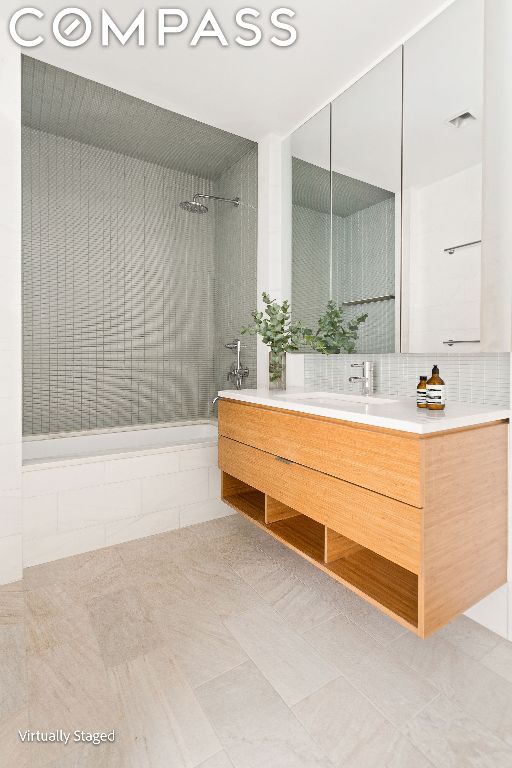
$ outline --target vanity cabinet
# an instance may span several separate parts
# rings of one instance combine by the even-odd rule
[[[502,421],[430,434],[409,433],[225,399],[219,401],[219,465],[222,472],[222,499],[260,527],[423,638],[506,582],[507,540],[507,461],[508,423]]]

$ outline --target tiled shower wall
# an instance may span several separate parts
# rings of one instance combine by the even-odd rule
[[[334,215],[332,219],[332,297],[337,303],[384,295],[393,295],[395,291],[395,214],[394,197],[390,198],[345,217]],[[318,319],[325,310],[329,296],[330,274],[330,218],[328,214],[293,204],[293,273],[292,294],[294,319],[300,320],[307,326],[315,328]],[[395,328],[394,324],[395,302],[391,300],[345,308],[347,320],[367,312],[368,318],[360,327],[357,347],[364,355],[375,350],[392,350],[395,344]]]
[[[385,200],[346,217],[333,216],[333,298],[340,304],[347,301],[395,294],[395,202],[393,196]],[[395,299],[346,307],[346,317],[350,319],[366,313],[369,318],[359,327],[357,350],[362,353],[371,353],[376,350],[389,352],[395,348]]]
[[[405,397],[415,397],[417,384],[420,375],[429,375],[435,362],[439,365],[441,377],[446,381],[448,402],[452,401],[509,407],[510,393],[510,357],[509,353],[495,354],[403,354],[371,355],[367,358],[375,362],[375,387],[378,394]],[[349,384],[348,379],[355,371],[350,367],[353,362],[359,362],[362,358],[358,355],[342,355],[324,356],[316,355],[305,355],[305,386],[307,390],[342,391],[359,393],[360,384]]]
[[[199,189],[212,190],[208,180],[55,135],[23,127],[23,428],[26,435],[202,418],[209,416],[209,402],[213,391],[215,219],[213,215],[193,216],[181,210],[177,204]]]
[[[249,376],[244,382],[244,387],[256,387],[256,338],[248,335],[241,336],[240,329],[250,322],[250,311],[256,307],[257,247],[257,148],[254,148],[231,167],[222,173],[215,182],[215,194],[229,198],[239,197],[241,201],[239,208],[223,203],[214,203],[216,227],[215,234],[215,338],[216,342],[214,359],[216,384],[218,389],[230,389],[234,385],[227,381],[227,373],[235,358],[233,352],[225,348],[224,344],[240,337],[244,346],[241,358],[243,364],[249,368]]]

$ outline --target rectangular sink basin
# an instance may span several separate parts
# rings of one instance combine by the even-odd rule
[[[300,392],[298,393],[284,393],[275,397],[285,400],[294,401],[307,401],[313,404],[317,403],[320,405],[324,404],[341,406],[345,405],[354,405],[358,404],[369,405],[390,404],[399,402],[394,398],[387,398],[370,395],[371,396],[355,395],[346,393],[324,392]]]

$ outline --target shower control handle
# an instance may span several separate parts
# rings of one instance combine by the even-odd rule
[[[235,352],[236,356],[236,362],[233,363],[227,376],[228,381],[234,381],[236,389],[242,389],[243,379],[249,376],[249,369],[241,364],[241,349],[245,347],[238,338],[233,341],[234,342],[226,343],[225,347]]]
[[[240,352],[242,348],[245,348],[245,344],[244,346],[239,339],[236,339],[232,342],[224,344],[226,348],[231,350],[235,352],[237,357],[236,365],[236,369],[239,370],[241,366]]]

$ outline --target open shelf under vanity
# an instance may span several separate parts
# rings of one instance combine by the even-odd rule
[[[222,499],[256,525],[423,639],[506,582],[507,544],[507,461],[508,425],[504,420],[427,434],[417,434],[290,411],[274,407],[224,399],[219,402],[219,466],[222,472]]]
[[[418,627],[418,576],[413,573],[311,518],[294,510],[270,496],[259,491],[225,472],[222,472],[222,497],[224,501],[248,519],[288,547],[300,554],[322,570],[388,614],[411,630],[416,632]]]

